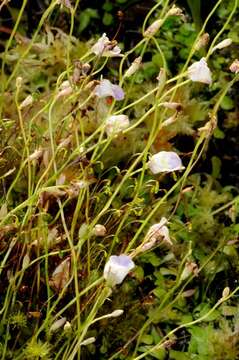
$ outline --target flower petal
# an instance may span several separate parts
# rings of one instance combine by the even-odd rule
[[[97,42],[92,46],[91,50],[95,55],[109,57],[120,56],[121,50],[118,45],[114,42],[109,40],[109,39],[104,32],[101,38],[99,38]]]
[[[121,283],[130,271],[134,268],[135,264],[129,256],[122,254],[118,256],[114,255],[110,257],[104,268],[104,277],[107,282],[109,286],[114,286]]]
[[[105,79],[104,79],[102,80],[101,80],[99,85],[96,86],[94,90],[96,96],[97,95],[99,97],[104,97],[111,96],[116,100],[122,100],[124,97],[124,92],[122,88],[120,86],[112,84],[109,80]]]
[[[207,84],[211,84],[212,82],[211,73],[210,69],[209,69],[206,61],[205,58],[202,58],[201,60],[192,64],[188,69],[188,75],[189,79],[195,82],[201,82]]]
[[[155,174],[166,172],[170,172],[183,169],[184,167],[181,160],[178,155],[174,152],[172,152],[162,151],[152,156],[148,163],[148,166],[152,173]]]
[[[108,136],[110,136],[114,134],[116,134],[126,129],[129,125],[129,120],[128,116],[124,115],[111,115],[106,121],[105,126],[105,130]]]

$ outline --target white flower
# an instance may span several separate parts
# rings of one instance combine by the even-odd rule
[[[121,283],[130,271],[134,268],[135,264],[134,263],[129,256],[122,254],[123,255],[115,256],[116,255],[110,256],[110,257],[108,261],[105,265],[104,272],[104,277],[109,286],[114,286]]]
[[[153,155],[151,158],[148,163],[148,166],[150,170],[153,174],[157,174],[163,172],[170,172],[184,169],[184,167],[180,158],[175,152],[167,151],[162,151]]]
[[[211,84],[212,82],[211,73],[210,69],[209,69],[206,61],[205,58],[202,58],[201,60],[192,64],[188,69],[188,75],[189,79],[195,82],[201,82],[207,84]]]
[[[168,227],[166,225],[168,222],[166,218],[164,217],[163,216],[159,223],[157,223],[151,226],[148,231],[146,235],[146,239],[150,241],[154,241],[155,242],[159,240],[163,240],[171,245],[172,245],[171,239],[170,239]]]
[[[160,221],[160,222],[151,226],[148,231],[145,237],[145,239],[141,247],[140,246],[140,251],[143,252],[150,250],[153,247],[160,241],[165,241],[167,244],[172,245],[172,242],[169,235],[169,231],[167,226],[165,225],[169,222],[167,220],[164,216]]]
[[[100,84],[95,87],[94,92],[96,96],[101,97],[106,97],[110,96],[112,97],[116,100],[120,100],[124,99],[124,92],[123,90],[120,86],[112,84],[109,80],[105,79],[104,79],[100,81]]]
[[[124,115],[113,115],[106,119],[105,128],[105,130],[108,136],[110,136],[114,134],[116,134],[126,129],[129,125],[129,120],[128,116]]]
[[[211,52],[212,54],[215,50],[219,49],[222,49],[226,47],[231,45],[232,43],[232,39],[228,38],[225,39],[212,48]]]
[[[110,41],[106,34],[104,33],[100,39],[93,45],[91,49],[94,54],[99,56],[110,57],[121,56],[120,54],[121,50],[117,45],[116,41]]]

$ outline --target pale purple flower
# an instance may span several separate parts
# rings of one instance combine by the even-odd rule
[[[201,60],[192,64],[188,69],[188,75],[189,79],[195,82],[199,82],[207,84],[211,84],[212,82],[211,72],[208,66],[205,58],[202,58]]]
[[[110,96],[114,98],[116,100],[120,100],[124,99],[124,92],[122,88],[120,86],[112,84],[109,80],[105,79],[104,79],[100,81],[100,84],[95,87],[94,91],[96,96],[101,97],[106,97]]]
[[[105,130],[108,136],[114,135],[121,132],[127,128],[128,128],[129,124],[129,120],[128,116],[121,114],[123,115],[113,115],[107,118],[106,121],[105,126]]]
[[[106,34],[104,33],[98,41],[93,45],[91,49],[94,54],[99,56],[110,57],[121,56],[121,50],[115,41],[110,41]]]
[[[170,172],[184,169],[184,167],[180,158],[175,152],[167,151],[162,151],[158,153],[153,155],[150,159],[148,163],[148,166],[150,170],[153,174],[156,174],[166,172]]]
[[[135,265],[131,258],[127,255],[122,254],[118,256],[115,255],[111,256],[105,265],[104,270],[104,278],[109,286],[113,287],[114,286],[121,283],[128,274],[135,266]]]

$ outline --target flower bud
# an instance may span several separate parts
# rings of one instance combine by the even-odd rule
[[[50,332],[54,332],[56,331],[66,323],[66,318],[64,317],[60,319],[55,321],[51,326],[49,330]]]
[[[67,80],[65,81],[61,84],[61,85],[59,89],[60,89],[60,90],[57,95],[57,99],[64,96],[70,95],[73,91],[73,90],[69,81]]]
[[[72,7],[72,6],[70,2],[70,0],[57,0],[57,4],[61,5],[63,7],[64,6],[69,9],[73,8]]]
[[[195,50],[197,51],[204,47],[208,44],[209,40],[209,38],[210,38],[208,33],[204,33],[198,40],[196,44],[195,45]]]
[[[239,73],[239,60],[237,59],[235,59],[232,64],[231,63],[229,70],[230,68],[230,71],[236,74]]]
[[[19,88],[20,88],[22,84],[23,78],[19,76],[19,77],[16,78],[16,87]]]
[[[89,72],[91,68],[91,65],[89,63],[85,63],[83,64],[82,65],[82,71],[83,75],[87,75]]]
[[[163,102],[162,105],[163,106],[166,108],[174,110],[180,111],[182,107],[181,103],[173,102]]]
[[[30,156],[29,154],[28,160],[31,161],[37,160],[41,158],[43,154],[43,150],[42,148],[38,148],[40,149],[36,149]]]
[[[19,108],[22,109],[25,107],[26,107],[32,104],[33,103],[33,99],[32,95],[28,95],[23,101],[20,105]]]
[[[180,279],[182,281],[186,279],[191,275],[198,276],[198,267],[196,263],[192,262],[187,262],[185,265],[185,267],[181,274]]]
[[[161,19],[157,19],[159,20],[154,21],[145,31],[143,35],[145,37],[150,37],[156,34],[162,25],[163,24],[163,20]]]
[[[84,346],[86,346],[95,342],[96,338],[95,340],[95,337],[91,337],[86,339],[79,345]]]
[[[178,7],[174,5],[173,5],[171,9],[168,11],[167,15],[170,16],[184,16],[183,13],[182,9],[181,9]]]
[[[219,49],[222,49],[231,45],[232,43],[232,39],[228,38],[225,39],[212,48],[211,52],[212,54],[215,50]]]
[[[139,69],[142,62],[142,57],[140,56],[135,59],[131,65],[126,71],[124,75],[125,78],[127,78],[131,76]]]
[[[69,321],[66,321],[66,322],[63,329],[64,329],[65,332],[68,332],[72,330],[72,327]]]
[[[229,287],[225,287],[223,290],[222,294],[222,298],[224,298],[228,297],[228,296],[230,293],[230,288]]]
[[[28,268],[28,266],[30,262],[30,258],[28,253],[24,256],[22,264],[22,267],[24,270],[27,266]]]
[[[168,118],[162,123],[162,127],[165,127],[170,125],[174,123],[177,119],[177,113],[174,114],[174,115]]]
[[[96,236],[103,237],[105,236],[107,231],[104,225],[98,224],[96,224],[93,230],[93,234]]]
[[[112,317],[116,317],[121,316],[124,312],[124,310],[120,309],[118,309],[114,311],[110,314],[108,314]]]

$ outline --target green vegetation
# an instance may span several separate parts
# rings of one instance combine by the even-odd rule
[[[31,0],[23,0],[18,10],[9,2],[3,0],[0,9],[9,13],[13,21],[11,31],[1,20],[1,26],[6,36],[2,36],[0,114],[1,145],[0,170],[0,359],[124,360],[159,359],[233,360],[239,358],[238,251],[239,180],[236,168],[238,161],[236,154],[238,123],[237,83],[239,75],[238,46],[238,0],[216,0],[204,18],[200,15],[201,1],[176,4],[168,0],[155,0],[138,27],[136,36],[122,37],[123,19],[115,25],[115,40],[94,24],[94,20],[101,21],[105,27],[113,25],[114,10],[135,5],[134,1],[103,1],[103,19],[98,9],[89,3],[87,7],[79,1],[60,0],[46,1],[41,17],[29,35],[27,14]],[[59,25],[64,16],[66,29]]]

